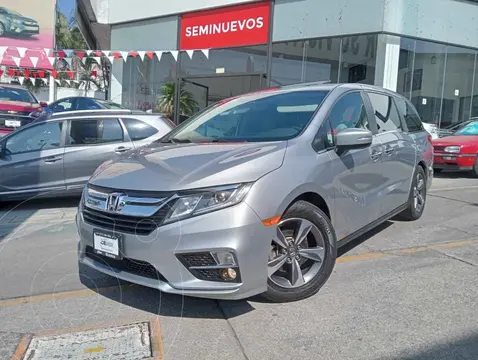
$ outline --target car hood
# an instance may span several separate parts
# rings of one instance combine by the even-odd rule
[[[19,21],[33,22],[37,23],[38,22],[34,19],[22,16],[14,15],[10,14],[10,18],[12,19],[21,20]]]
[[[40,104],[28,103],[29,102],[12,101],[0,100],[0,111],[4,112],[9,110],[19,112],[32,112],[41,108]]]
[[[93,175],[90,180],[91,184],[104,187],[125,190],[173,191],[255,181],[264,175],[280,167],[283,161],[287,145],[286,141],[270,143],[212,144],[163,144],[157,147],[143,147],[120,158],[104,163]]]
[[[443,137],[435,141],[433,141],[433,146],[441,146],[460,145],[465,145],[471,143],[477,143],[478,141],[478,136],[468,135],[457,135],[455,136],[451,136]]]

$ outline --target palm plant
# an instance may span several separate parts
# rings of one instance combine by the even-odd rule
[[[164,84],[163,84],[160,90],[161,94],[158,96],[156,106],[156,111],[163,113],[170,118],[172,118],[174,111],[174,100],[176,92],[176,86],[174,82],[169,82]],[[179,114],[188,116],[193,114],[197,109],[198,105],[197,101],[193,97],[192,93],[184,89],[184,84],[182,81],[180,85],[179,110]]]

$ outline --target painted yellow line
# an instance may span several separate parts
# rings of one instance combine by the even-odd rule
[[[97,294],[102,294],[109,293],[117,291],[124,291],[129,289],[135,286],[134,284],[126,284],[128,285],[115,286],[100,288],[96,291],[89,289],[84,289],[80,290],[38,295],[27,297],[21,297],[12,299],[4,300],[0,300],[0,307],[16,306],[24,304],[35,303],[46,301],[54,301],[64,299],[83,297],[89,296]]]
[[[358,261],[374,259],[388,256],[388,254],[382,253],[362,253],[364,254],[346,256],[342,256],[338,258],[337,257],[336,263],[350,262],[354,261]]]
[[[401,249],[395,250],[389,250],[382,252],[372,252],[360,254],[356,255],[344,256],[337,258],[336,262],[339,263],[366,260],[386,257],[404,255],[414,254],[431,250],[436,249],[444,249],[449,248],[464,247],[478,244],[478,239],[473,239],[456,242],[445,243],[435,244],[431,244],[427,246],[418,247]]]

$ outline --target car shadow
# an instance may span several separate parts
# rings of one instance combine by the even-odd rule
[[[80,282],[88,288],[111,300],[126,306],[152,314],[168,317],[217,319],[232,318],[251,312],[256,309],[246,300],[232,301],[219,301],[210,299],[198,298],[180,295],[168,294],[152,288],[134,284],[108,276],[86,266],[79,264],[79,272]],[[227,317],[220,306],[228,306],[228,313]]]
[[[472,174],[471,172],[449,171],[443,171],[439,172],[435,172],[433,176],[435,177],[433,178],[453,179],[469,178],[471,179],[475,178]]]
[[[83,285],[109,299],[130,307],[156,315],[171,317],[212,318],[233,318],[250,312],[256,309],[249,302],[268,303],[272,302],[261,296],[254,296],[246,300],[232,301],[220,301],[164,293],[154,289],[126,282],[103,274],[96,270],[83,265],[79,263],[79,273],[80,281]],[[338,249],[337,257],[342,256],[393,224],[393,221],[387,221],[347,244]],[[102,291],[98,289],[110,287],[110,286],[117,287],[116,291]],[[221,306],[227,306],[227,317],[222,310]],[[101,283],[96,279],[102,279]]]

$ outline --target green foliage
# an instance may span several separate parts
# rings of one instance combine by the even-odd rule
[[[56,43],[57,49],[76,49],[81,50],[86,48],[86,44],[82,35],[80,31],[76,26],[74,22],[68,21],[67,17],[63,14],[57,9],[56,37]]]
[[[170,118],[172,118],[174,111],[174,98],[176,90],[174,82],[170,82],[163,84],[160,90],[162,94],[158,96],[156,106],[156,110],[163,113]],[[180,83],[180,90],[179,111],[180,115],[191,115],[197,111],[198,104],[191,93],[184,89],[184,83]]]

